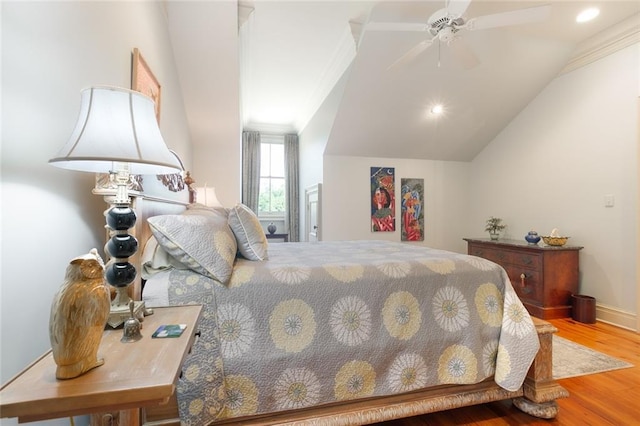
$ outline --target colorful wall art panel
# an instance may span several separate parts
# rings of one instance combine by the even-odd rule
[[[424,179],[402,178],[401,181],[401,241],[424,241],[424,207],[423,203],[424,197]]]
[[[370,183],[371,189],[371,226],[372,232],[395,232],[395,169],[388,167],[371,167]]]

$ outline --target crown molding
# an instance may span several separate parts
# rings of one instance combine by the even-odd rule
[[[349,22],[344,29],[337,47],[314,91],[307,101],[302,113],[294,125],[300,133],[305,127],[342,76],[352,63],[357,53],[357,43],[359,38],[359,34],[356,36],[353,23]],[[356,26],[356,31],[360,28]]]
[[[253,24],[253,17],[254,7],[246,4],[238,4],[238,10],[239,54],[240,105],[241,119],[243,127],[246,127],[248,118],[250,113],[249,108],[251,97],[249,82],[251,66],[250,53],[251,47],[250,43]]]
[[[620,50],[640,42],[640,13],[639,13],[600,33],[578,45],[574,54],[559,74],[567,73],[576,69],[594,62]]]
[[[280,124],[264,123],[250,122],[243,126],[243,131],[257,131],[263,134],[276,135],[293,134],[297,134],[298,132],[294,126],[289,124]]]
[[[362,22],[353,21],[349,21],[349,25],[352,37],[353,37],[356,46],[356,50],[358,50],[363,32],[364,26]]]
[[[238,28],[240,29],[248,20],[254,11],[253,3],[249,2],[242,1],[238,3]]]

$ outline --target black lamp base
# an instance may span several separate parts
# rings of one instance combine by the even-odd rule
[[[153,314],[152,310],[146,309],[144,301],[134,301],[133,312],[130,307],[131,300],[127,290],[130,284],[135,280],[137,272],[135,266],[128,262],[128,258],[136,253],[138,246],[138,242],[134,236],[128,234],[128,230],[134,226],[136,221],[135,212],[129,207],[128,203],[116,202],[106,213],[107,226],[111,231],[111,237],[104,249],[113,259],[107,264],[105,274],[107,282],[116,289],[116,297],[112,300],[110,313],[107,324],[113,328],[117,328],[131,318],[132,312],[135,319],[142,321],[145,315]]]

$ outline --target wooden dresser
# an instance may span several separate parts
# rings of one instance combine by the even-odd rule
[[[506,271],[519,297],[531,315],[543,319],[571,317],[571,295],[579,292],[579,251],[582,247],[565,245],[561,247],[546,246],[541,242],[537,245],[529,245],[526,241],[512,240],[498,240],[463,238],[468,244],[468,254],[488,259],[502,266]]]

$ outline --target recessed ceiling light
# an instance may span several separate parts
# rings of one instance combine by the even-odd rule
[[[437,115],[441,114],[444,110],[443,106],[441,104],[437,104],[432,107],[430,111],[432,114]]]
[[[587,22],[593,19],[599,15],[599,9],[595,8],[589,8],[579,13],[577,17],[576,18],[576,22],[580,23]]]

